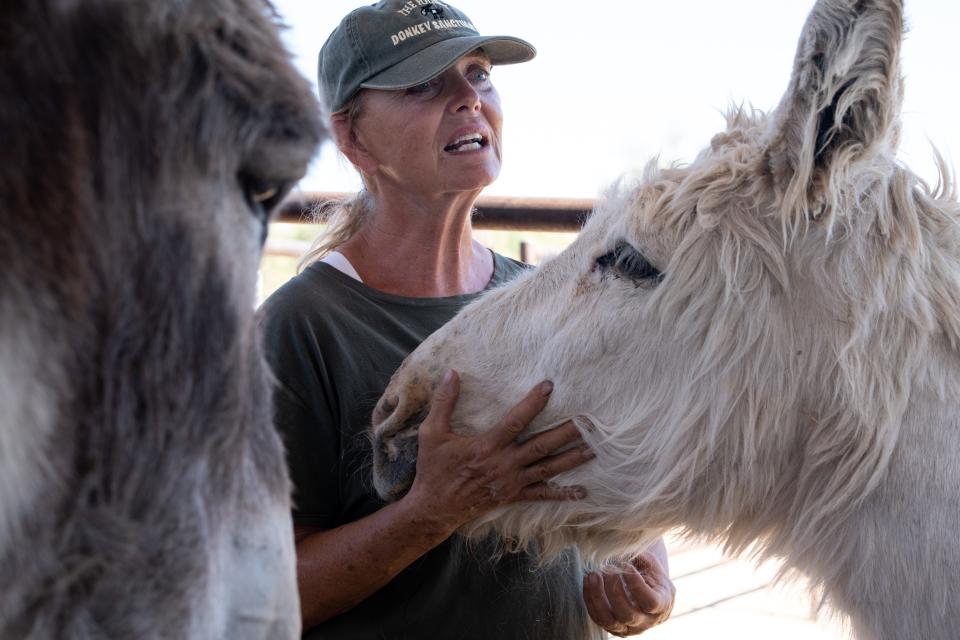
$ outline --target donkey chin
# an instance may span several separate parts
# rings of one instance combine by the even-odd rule
[[[418,438],[420,426],[428,414],[431,394],[436,387],[436,382],[430,385],[421,385],[421,378],[417,377],[401,386],[397,379],[400,372],[407,368],[405,364],[396,374],[374,410],[369,434],[373,451],[373,478],[375,491],[384,500],[389,502],[400,499],[411,488],[415,476],[418,451]]]
[[[375,426],[372,437],[373,443],[373,478],[375,490],[383,500],[394,501],[402,498],[412,485],[415,476],[418,447],[419,422],[412,425],[406,422],[398,426],[388,422]]]

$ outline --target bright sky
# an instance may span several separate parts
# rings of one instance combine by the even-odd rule
[[[660,155],[662,162],[691,160],[725,124],[721,114],[729,104],[745,102],[767,111],[776,105],[786,87],[799,33],[814,0],[655,0],[516,0],[512,2],[461,0],[454,2],[485,35],[505,34],[525,38],[538,49],[538,57],[529,63],[495,67],[493,77],[504,106],[504,166],[499,180],[485,191],[488,195],[594,197],[622,173],[642,167],[651,156]],[[960,83],[957,79],[960,56],[960,3],[955,0],[906,0],[910,31],[903,49],[903,70],[907,81],[900,157],[926,180],[936,181],[931,141],[952,161],[960,157]],[[317,51],[344,14],[363,3],[359,0],[273,0],[289,27],[284,37],[304,75],[315,83]],[[355,173],[327,144],[300,187],[306,190],[353,191],[360,185]]]

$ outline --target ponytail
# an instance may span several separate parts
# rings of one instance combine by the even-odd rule
[[[325,222],[326,228],[319,234],[298,264],[298,272],[332,252],[352,238],[362,227],[373,208],[372,198],[365,188],[351,198],[343,201],[329,201],[319,204],[312,213],[315,222]]]
[[[325,223],[325,229],[321,232],[301,259],[297,268],[298,273],[311,264],[318,261],[351,239],[362,227],[373,210],[373,198],[366,189],[362,188],[354,197],[343,201],[327,201],[316,206],[312,212],[312,218],[315,223]],[[352,127],[360,115],[364,90],[360,90],[350,98],[342,109],[335,114],[325,114],[329,124],[335,117],[345,116]],[[326,107],[321,107],[326,112]]]

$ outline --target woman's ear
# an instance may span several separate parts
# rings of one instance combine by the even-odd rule
[[[375,173],[379,163],[370,153],[358,135],[353,122],[348,113],[344,111],[331,115],[331,128],[337,147],[360,172],[366,175],[371,175]]]

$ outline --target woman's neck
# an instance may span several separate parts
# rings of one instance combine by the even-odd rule
[[[473,238],[470,217],[477,193],[439,195],[430,199],[396,195],[389,197],[377,196],[375,207],[358,233],[338,249],[353,265],[366,285],[383,292],[410,297],[443,297],[478,292],[486,287],[493,274],[492,254]]]

